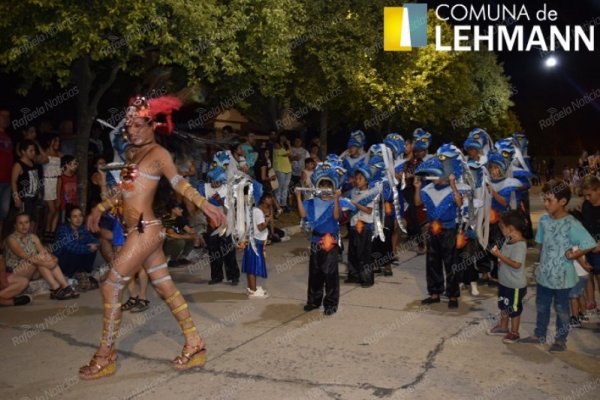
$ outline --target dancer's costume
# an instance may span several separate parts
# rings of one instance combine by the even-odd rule
[[[522,186],[521,182],[514,178],[507,177],[507,173],[511,159],[512,146],[506,146],[505,143],[499,142],[495,145],[498,151],[488,153],[488,170],[492,164],[498,166],[502,173],[502,177],[498,179],[494,179],[490,178],[490,184],[493,190],[505,199],[508,205],[504,206],[494,198],[492,198],[490,214],[490,223],[488,249],[494,246],[501,248],[504,238],[499,227],[500,218],[503,213],[511,209],[516,209],[516,193]],[[489,253],[489,258],[491,261],[491,271],[493,278],[497,277],[498,259]]]
[[[427,239],[426,273],[427,279],[427,290],[430,295],[440,295],[444,293],[449,297],[460,297],[459,273],[456,269],[456,263],[457,219],[460,214],[458,208],[451,185],[447,183],[443,184],[430,183],[421,188],[421,198],[426,210],[428,219],[430,223],[430,230]],[[451,174],[455,174],[457,187],[461,196],[465,196],[471,189],[467,184],[461,182],[462,178],[467,178],[468,169],[465,173],[464,159],[459,149],[452,145],[446,144],[441,147],[435,156],[428,159],[417,167],[415,174],[424,178],[441,179],[447,179]]]
[[[106,356],[97,352],[88,364],[80,369],[80,378],[85,379],[94,379],[114,374],[116,367],[116,351],[113,347],[118,334],[121,320],[121,297],[123,289],[132,277],[123,275],[113,265],[104,284],[110,288],[110,294],[103,308],[104,321],[101,342],[110,351]],[[180,108],[181,104],[178,98],[166,96],[148,101],[142,97],[133,98],[127,110],[125,126],[130,126],[137,117],[156,123],[156,132],[170,134],[173,129],[171,112]],[[188,310],[188,306],[182,295],[169,283],[172,279],[165,263],[149,267],[146,271],[152,283],[163,296],[165,301],[178,322],[184,335],[195,332],[196,328]],[[156,181],[161,178],[139,169],[137,164],[130,163],[121,171],[119,187],[124,200],[133,195],[140,178],[150,181]],[[181,354],[172,362],[175,369],[184,369],[203,365],[205,361],[205,348],[198,346],[185,346]],[[170,179],[172,188],[200,208],[206,200],[200,196],[183,177],[176,175]],[[145,220],[141,212],[136,226],[128,227],[129,234],[135,232],[143,242],[145,227],[162,224],[160,219]],[[95,207],[102,213],[114,205],[113,199],[106,199]],[[164,122],[156,122],[158,116],[164,117]],[[165,291],[173,289],[169,294]],[[147,236],[146,240],[153,239]]]
[[[409,160],[400,162],[396,167],[396,172],[402,175],[405,182],[405,186],[403,190],[403,197],[406,203],[406,212],[405,212],[407,224],[408,238],[413,241],[415,240],[420,248],[424,245],[423,235],[421,233],[421,227],[425,222],[421,208],[414,205],[415,189],[413,184],[414,180],[413,175],[420,164],[431,157],[429,153],[422,158],[413,157]],[[431,134],[418,127],[413,133],[413,152],[423,150],[428,151],[431,140]]]
[[[236,258],[236,247],[230,234],[219,235],[220,232],[216,232],[217,227],[215,223],[209,220],[207,226],[207,246],[211,268],[211,281],[216,282],[224,280],[223,267],[225,267],[225,274],[226,280],[234,282],[239,281],[240,273]],[[223,167],[216,165],[211,167],[207,174],[207,178],[208,182],[200,182],[197,189],[209,202],[219,208],[224,212],[230,213],[225,207],[228,194],[227,173]]]
[[[364,132],[357,130],[350,133],[350,137],[347,143],[347,149],[339,156],[342,161],[342,166],[346,171],[346,178],[341,189],[345,192],[351,189],[351,184],[354,168],[356,164],[362,161],[364,162],[367,158],[367,154],[364,149],[366,138]],[[351,156],[349,150],[352,146],[358,148],[358,155],[354,156]]]
[[[322,304],[325,308],[333,311],[337,309],[339,301],[339,281],[338,266],[339,244],[339,223],[334,217],[334,200],[323,200],[317,195],[311,199],[304,200],[303,204],[306,214],[303,222],[304,226],[310,230],[311,249],[310,253],[307,298],[307,306],[318,307]],[[326,160],[318,164],[311,178],[313,184],[318,190],[320,182],[325,180],[330,181],[334,190],[339,188],[346,172],[343,168],[335,155],[330,155]],[[353,209],[352,205],[340,197],[340,215],[343,208]]]
[[[254,230],[255,248],[249,244],[246,244],[243,252],[242,267],[242,272],[248,274],[263,278],[267,278],[267,271],[264,250],[264,245],[268,237],[268,228],[266,228],[262,231],[258,231],[258,225],[265,222],[264,212],[258,207],[254,207],[252,210],[254,222]]]
[[[353,282],[360,283],[365,286],[371,286],[374,282],[374,268],[372,254],[373,216],[373,212],[369,213],[357,209],[350,212],[349,246],[348,259],[348,281]],[[365,190],[360,190],[356,187],[349,192],[349,196],[352,201],[366,207],[373,209],[375,200],[380,196],[379,188],[371,186]],[[359,173],[363,175],[368,182],[371,177],[371,171],[368,165],[361,161],[354,166],[354,174]]]
[[[524,189],[517,191],[517,199],[519,206],[525,217],[527,222],[527,227],[524,236],[527,240],[533,239],[533,233],[530,208],[529,191],[532,185],[533,174],[530,161],[528,154],[528,140],[524,133],[517,132],[512,135],[513,142],[515,150],[515,156],[512,163],[512,173],[514,178],[520,181]]]
[[[489,220],[491,204],[491,194],[487,186],[489,183],[489,175],[484,164],[474,159],[469,159],[467,162],[470,172],[472,178],[473,188],[472,194],[473,198],[472,206],[474,215],[472,213],[467,199],[463,199],[463,207],[461,208],[462,220],[465,221],[470,220],[471,224],[464,224],[458,229],[464,233],[457,238],[457,247],[460,269],[463,273],[462,282],[466,284],[470,284],[478,281],[478,273],[480,269],[489,271],[490,267],[481,266],[487,261],[489,263],[484,255],[489,237]],[[468,138],[465,142],[463,146],[465,150],[473,148],[481,152],[482,146],[478,141],[472,138]]]

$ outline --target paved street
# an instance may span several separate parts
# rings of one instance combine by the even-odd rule
[[[342,283],[340,310],[333,316],[324,318],[321,311],[303,312],[307,280],[307,239],[298,233],[290,241],[267,247],[267,260],[270,276],[264,285],[272,296],[265,300],[248,300],[244,294],[245,286],[216,285],[208,287],[209,268],[206,262],[195,265],[195,272],[179,267],[173,274],[179,288],[190,303],[191,312],[207,342],[209,359],[203,370],[177,374],[168,363],[181,350],[182,338],[174,318],[151,289],[151,308],[143,315],[125,314],[121,333],[117,374],[109,378],[90,382],[78,381],[77,371],[92,355],[99,339],[102,309],[98,291],[85,292],[78,300],[63,302],[50,301],[46,295],[37,296],[31,306],[0,310],[0,339],[3,346],[0,367],[0,399],[96,398],[101,399],[308,399],[490,399],[499,398],[546,399],[596,399],[600,397],[600,316],[594,315],[584,328],[570,333],[567,353],[558,355],[548,354],[547,347],[519,344],[505,345],[500,338],[485,335],[497,312],[494,289],[483,287],[481,297],[473,298],[464,291],[458,311],[449,311],[446,302],[423,308],[419,302],[425,295],[425,258],[409,250],[400,254],[403,261],[391,277],[377,277],[375,287],[367,289]],[[535,294],[532,286],[526,296],[521,333],[524,337],[533,331]],[[528,258],[530,267],[537,254],[532,250]]]

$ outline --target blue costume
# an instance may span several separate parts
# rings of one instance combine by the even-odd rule
[[[454,192],[450,184],[445,183],[430,183],[421,188],[420,194],[421,200],[425,207],[430,225],[429,234],[427,238],[426,270],[427,288],[430,297],[422,301],[425,305],[439,301],[439,296],[444,292],[450,298],[457,299],[460,295],[459,285],[460,271],[456,270],[457,249],[456,247],[458,206],[454,197]],[[451,145],[444,145],[438,151],[437,155],[423,162],[415,171],[416,175],[446,180],[452,173],[456,176],[458,192],[462,195],[468,192],[469,187],[458,183],[462,173],[464,173],[461,159],[462,155],[458,149]],[[458,307],[457,300],[452,300],[448,307]]]
[[[307,297],[307,303],[304,308],[306,312],[324,305],[326,315],[331,315],[337,311],[339,300],[339,275],[338,268],[339,246],[339,222],[334,217],[335,200],[324,200],[316,196],[313,198],[302,201],[305,214],[303,223],[311,229],[311,247],[309,263],[309,271]],[[323,181],[329,181],[335,191],[340,186],[346,172],[341,166],[340,162],[333,157],[328,156],[326,160],[318,164],[311,178],[313,185],[318,189]],[[340,199],[340,217],[341,213],[342,199]]]
[[[223,271],[223,265],[225,268],[225,277],[235,285],[239,282],[240,272],[236,258],[235,246],[230,235],[220,235],[215,233],[216,226],[213,221],[208,220],[206,237],[211,269],[211,280],[209,284],[222,282],[224,278]],[[200,182],[197,187],[198,192],[208,200],[213,205],[220,208],[224,208],[227,195],[227,174],[223,167],[216,165],[211,168],[206,175],[210,183]]]
[[[348,261],[348,276],[345,283],[359,283],[364,287],[372,286],[374,282],[374,272],[372,254],[373,212],[374,201],[379,197],[379,189],[372,186],[362,191],[355,187],[349,193],[350,199],[364,207],[368,207],[372,210],[370,214],[362,211],[357,208],[350,212],[349,246]],[[368,182],[371,177],[371,172],[369,166],[362,162],[355,164],[354,173],[360,173]]]

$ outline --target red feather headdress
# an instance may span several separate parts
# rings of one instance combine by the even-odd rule
[[[174,126],[172,120],[172,114],[174,110],[178,110],[182,105],[181,100],[174,96],[166,96],[155,98],[148,100],[142,96],[137,96],[130,100],[130,104],[126,113],[126,125],[128,126],[132,124],[134,118],[144,118],[148,120],[158,122],[156,128],[156,132],[168,135],[172,134]],[[157,121],[158,117],[162,121]]]

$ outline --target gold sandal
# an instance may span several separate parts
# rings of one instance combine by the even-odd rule
[[[200,345],[192,346],[184,345],[181,355],[176,357],[172,362],[173,368],[180,370],[185,370],[190,369],[196,367],[201,367],[205,365],[206,359],[206,349],[204,344]]]
[[[92,380],[113,375],[116,371],[116,359],[117,357],[116,350],[111,350],[109,354],[105,355],[102,355],[96,352],[88,364],[79,369],[79,377],[83,380]]]

